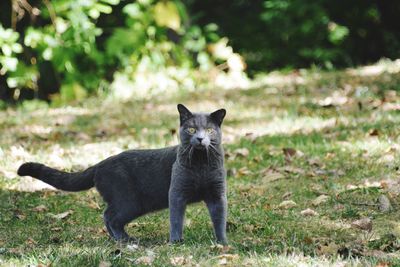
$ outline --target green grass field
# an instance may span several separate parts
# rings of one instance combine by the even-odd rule
[[[206,89],[171,97],[163,95],[150,100],[134,100],[119,102],[111,99],[95,98],[63,107],[51,107],[39,102],[25,103],[17,108],[9,108],[0,112],[0,266],[124,266],[141,265],[164,266],[210,266],[217,265],[240,266],[389,266],[400,266],[400,178],[399,163],[400,143],[398,126],[400,121],[400,71],[396,63],[381,63],[374,66],[351,70],[331,72],[308,71],[285,74],[273,74],[255,79],[249,88],[226,90]],[[228,195],[229,206],[228,229],[229,247],[221,247],[213,243],[212,227],[204,204],[200,203],[189,207],[186,215],[185,244],[168,245],[168,211],[163,211],[145,216],[128,224],[127,231],[140,240],[138,246],[118,244],[108,238],[102,219],[103,202],[95,190],[78,193],[55,192],[34,179],[17,177],[16,170],[23,161],[36,161],[67,170],[79,170],[126,149],[165,147],[177,143],[176,131],[178,124],[177,103],[183,103],[193,110],[210,111],[222,107],[226,108],[228,113],[223,127],[229,190]],[[383,194],[391,203],[391,209],[387,210],[377,201]],[[370,219],[366,225],[357,221],[366,218]]]

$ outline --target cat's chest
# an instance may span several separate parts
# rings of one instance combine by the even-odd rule
[[[225,187],[224,184],[224,178],[220,171],[204,171],[202,172],[197,172],[191,177],[186,181],[188,181],[187,185],[188,191],[192,196],[196,198],[203,199],[210,195],[219,195],[223,193]]]
[[[225,172],[223,168],[216,168],[212,169],[206,168],[182,168],[181,166],[175,165],[173,169],[172,178],[172,187],[176,189],[181,192],[189,198],[193,198],[198,200],[209,194],[214,195],[219,195],[223,193],[225,189]]]

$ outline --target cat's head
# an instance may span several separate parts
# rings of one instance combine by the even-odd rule
[[[182,104],[178,104],[177,106],[180,116],[180,137],[182,145],[190,145],[196,149],[207,149],[212,146],[220,145],[222,136],[221,133],[221,125],[226,114],[226,109],[220,109],[211,113],[193,113]]]

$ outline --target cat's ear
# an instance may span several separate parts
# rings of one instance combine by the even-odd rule
[[[218,126],[222,126],[221,125],[226,114],[226,110],[224,109],[220,109],[210,114],[211,119],[216,123],[217,123]]]
[[[187,120],[193,117],[193,115],[184,105],[180,104],[178,104],[177,107],[178,110],[180,115],[180,123],[181,125]]]

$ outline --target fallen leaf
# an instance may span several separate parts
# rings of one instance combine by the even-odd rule
[[[101,209],[101,208],[97,202],[93,200],[90,200],[87,205],[91,208],[97,210]]]
[[[339,210],[344,210],[345,208],[346,207],[342,204],[336,204],[333,208],[333,209],[338,211]]]
[[[376,266],[374,267],[388,267],[392,266],[391,263],[387,262],[378,262]],[[384,256],[382,258],[385,256],[387,255],[382,255]]]
[[[281,173],[271,169],[266,169],[261,172],[262,177],[262,181],[265,183],[273,182],[274,181],[285,178],[285,176]]]
[[[74,212],[72,210],[68,210],[68,211],[58,214],[55,215],[50,213],[49,215],[53,218],[58,219],[63,219],[67,217],[68,216]]]
[[[337,254],[339,247],[338,245],[333,242],[326,245],[320,246],[317,250],[318,255],[322,256],[323,255],[328,256],[332,256]]]
[[[235,157],[233,153],[229,150],[225,150],[224,157],[228,160],[233,160]]]
[[[169,132],[171,135],[175,135],[177,132],[178,131],[174,128],[170,128],[169,131]]]
[[[43,212],[43,211],[47,211],[49,209],[44,205],[41,205],[37,206],[33,208],[32,207],[32,211]]]
[[[308,164],[315,167],[321,167],[323,165],[320,159],[318,158],[313,158],[308,160]]]
[[[379,136],[379,130],[377,129],[371,129],[368,133],[369,136]]]
[[[327,107],[341,106],[347,103],[349,100],[347,96],[343,96],[340,92],[335,91],[332,95],[318,101],[316,101],[319,106],[324,107],[329,108]]]
[[[247,167],[243,167],[241,168],[236,172],[240,175],[238,176],[242,176],[251,175],[252,173]]]
[[[395,158],[395,156],[391,154],[385,154],[387,155],[383,155],[382,157],[378,159],[378,163],[389,163],[394,162]]]
[[[282,202],[278,205],[278,208],[283,209],[289,209],[294,207],[297,206],[297,203],[293,202],[295,201],[290,200],[286,200]]]
[[[337,156],[335,155],[337,154],[330,152],[329,152],[325,155],[325,159],[331,159]]]
[[[230,177],[236,176],[237,172],[236,168],[231,168],[227,170],[227,176]]]
[[[14,212],[14,216],[18,218],[20,220],[24,220],[26,217],[26,215],[21,212],[22,211],[16,210]]]
[[[384,187],[386,183],[381,181],[376,181],[370,182],[369,180],[365,180],[364,183],[364,184],[357,185],[349,184],[346,186],[346,190],[353,190],[367,188],[382,188]]]
[[[95,231],[95,233],[100,234],[108,234],[106,227],[99,227],[101,228],[97,228]]]
[[[296,155],[297,151],[295,149],[291,148],[284,148],[282,149],[285,156],[286,157],[292,157]]]
[[[33,238],[29,238],[26,240],[26,244],[31,245],[36,245],[37,243]]]
[[[170,261],[173,266],[181,266],[185,264],[185,257],[181,256],[177,257],[170,258]]]
[[[288,191],[284,193],[282,197],[282,198],[287,200],[288,198],[292,196],[292,192]]]
[[[378,199],[378,206],[380,211],[383,212],[387,212],[391,210],[392,208],[390,201],[385,195],[380,195]]]
[[[258,163],[262,161],[263,160],[263,156],[262,155],[258,155],[254,157],[253,160],[253,161]]]
[[[140,247],[136,244],[127,244],[127,247],[126,248],[131,251],[135,251]]]
[[[287,173],[299,174],[303,174],[306,172],[303,169],[291,166],[284,166],[286,167],[279,168],[279,170]]]
[[[19,247],[17,248],[12,248],[8,249],[8,252],[14,254],[24,254],[27,252],[23,251],[23,249]]]
[[[302,214],[300,215],[307,216],[317,216],[318,214],[317,212],[309,208],[308,208],[304,210],[303,209],[300,213]]]
[[[218,262],[219,265],[227,265],[228,262],[226,258],[221,258]]]
[[[193,256],[186,257],[182,256],[180,256],[176,257],[170,258],[170,261],[173,266],[181,266],[190,264],[191,260],[192,260]]]
[[[246,157],[249,155],[249,150],[246,148],[241,148],[234,150],[234,152],[237,156]]]
[[[385,111],[395,111],[400,110],[400,104],[396,103],[385,103],[382,105],[382,109]]]
[[[142,256],[138,258],[135,261],[136,264],[151,265],[154,260],[154,257],[148,256]]]
[[[225,247],[223,245],[219,244],[214,244],[216,245],[212,245],[211,244],[210,249],[219,251],[223,251],[221,250]]]
[[[111,267],[112,266],[111,262],[107,261],[102,261],[99,263],[99,267]]]
[[[330,198],[329,196],[325,195],[321,195],[319,196],[315,199],[312,201],[312,205],[315,206],[319,206],[319,205],[324,203],[328,201]]]
[[[359,230],[364,230],[370,232],[372,229],[372,223],[371,219],[367,218],[363,218],[352,222],[351,225],[354,228],[361,229]]]
[[[218,264],[221,265],[227,265],[228,263],[229,262],[234,261],[239,259],[239,255],[237,254],[223,254],[221,255],[220,255],[216,258],[219,258]]]

